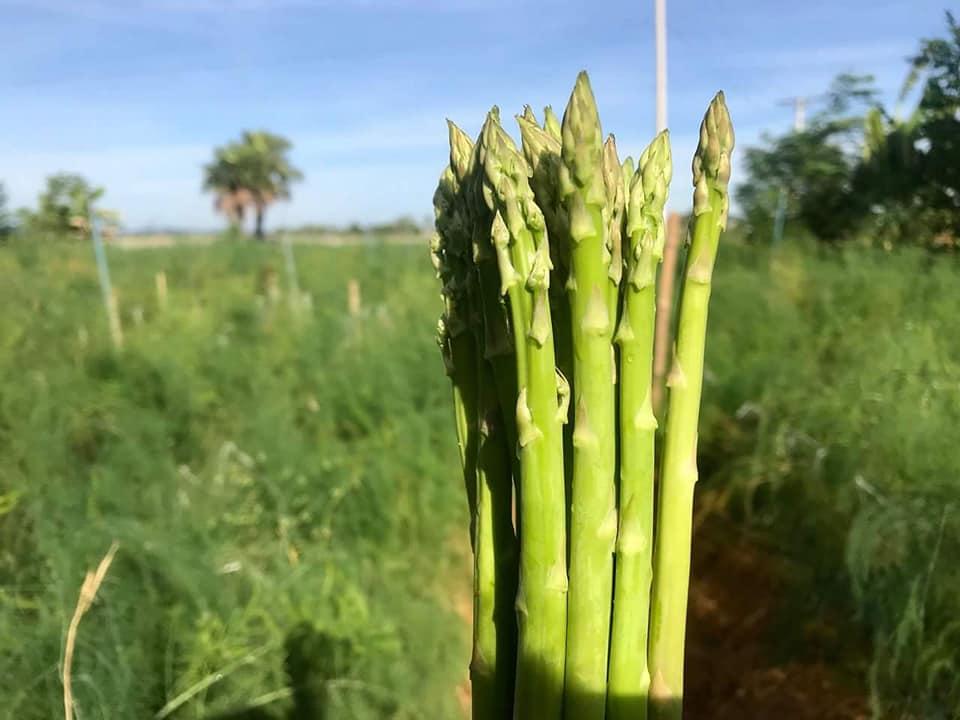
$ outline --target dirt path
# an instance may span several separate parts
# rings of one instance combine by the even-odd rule
[[[803,648],[785,646],[781,635],[784,619],[783,600],[791,590],[789,568],[776,556],[746,539],[736,528],[711,519],[699,531],[695,546],[690,601],[686,675],[685,719],[700,720],[866,720],[870,715],[863,675],[837,665],[851,649],[843,647],[838,628],[828,619],[797,618],[791,631],[790,643],[802,639]]]

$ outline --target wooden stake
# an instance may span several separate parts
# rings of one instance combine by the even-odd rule
[[[360,314],[362,304],[360,287],[358,281],[354,278],[350,278],[348,281],[347,291],[348,311],[351,316],[356,316]]]
[[[296,312],[302,304],[302,299],[299,287],[298,275],[296,263],[291,240],[288,233],[284,231],[281,236],[281,241],[285,264],[288,288],[289,300],[292,309]]]
[[[652,396],[655,415],[658,419],[662,417],[665,389],[665,379],[668,365],[672,351],[673,340],[671,336],[673,303],[675,289],[678,256],[681,242],[683,220],[679,213],[674,212],[669,214],[667,221],[667,229],[663,265],[660,273],[657,294],[653,388]]]
[[[167,278],[165,272],[161,270],[155,274],[155,282],[158,306],[161,310],[165,310],[167,306],[168,297]]]
[[[115,291],[111,291],[107,303],[107,310],[111,339],[114,346],[117,350],[123,349],[124,339],[117,295]]]

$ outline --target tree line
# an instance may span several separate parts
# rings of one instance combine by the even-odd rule
[[[736,198],[750,237],[765,241],[775,236],[776,216],[786,208],[786,223],[828,244],[857,239],[876,244],[913,243],[940,248],[956,248],[960,235],[960,23],[948,12],[946,37],[923,40],[910,63],[898,100],[902,103],[917,92],[916,107],[904,118],[880,104],[872,76],[841,75],[825,95],[825,106],[805,129],[767,138],[761,146],[747,149],[742,160],[748,178],[737,187]]]
[[[203,190],[214,194],[214,208],[226,217],[234,232],[242,232],[246,218],[252,215],[254,219],[254,237],[265,239],[265,213],[275,201],[290,199],[292,184],[304,177],[288,158],[292,145],[285,137],[264,131],[244,131],[239,139],[214,149],[213,158],[203,169]],[[106,190],[93,184],[81,175],[73,173],[58,173],[47,178],[45,187],[39,194],[35,208],[21,208],[14,212],[8,210],[5,189],[0,183],[0,239],[10,235],[15,229],[32,236],[85,237],[91,232],[90,222],[95,220],[108,236],[119,226],[120,214],[97,206]]]

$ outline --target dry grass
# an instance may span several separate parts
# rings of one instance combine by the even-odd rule
[[[95,571],[88,571],[81,587],[76,607],[67,632],[63,664],[63,692],[65,720],[73,720],[72,672],[73,660],[78,629],[81,618],[89,610],[104,579],[119,547],[118,543],[114,541],[107,552],[101,560]]]

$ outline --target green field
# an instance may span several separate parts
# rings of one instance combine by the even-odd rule
[[[313,718],[320,703],[330,718],[463,718],[458,695],[469,655],[469,633],[457,609],[469,595],[465,500],[457,462],[448,386],[433,336],[440,304],[426,249],[373,242],[357,247],[298,246],[299,281],[310,302],[290,305],[279,247],[245,242],[109,252],[125,331],[124,351],[111,350],[90,248],[83,244],[40,244],[21,237],[0,250],[0,716],[27,720],[57,717],[64,711],[60,667],[66,630],[85,574],[117,539],[120,549],[93,607],[80,624],[72,677],[79,718],[150,718],[165,708],[172,718]],[[960,445],[960,320],[956,300],[960,277],[956,259],[918,251],[842,253],[784,247],[775,254],[731,241],[720,254],[711,314],[701,442],[700,516],[713,515],[788,565],[789,593],[768,624],[779,641],[770,662],[786,663],[812,652],[862,676],[878,718],[950,719],[960,703],[960,571],[953,560],[960,549]],[[359,313],[348,313],[347,284],[354,278],[362,291]],[[156,272],[165,271],[169,290],[165,309],[153,289]],[[708,539],[722,553],[724,538]]]

